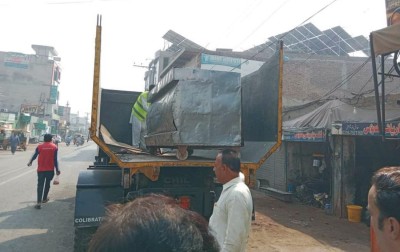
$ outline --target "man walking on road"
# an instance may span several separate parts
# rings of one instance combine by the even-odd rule
[[[13,155],[14,155],[18,146],[20,145],[20,140],[16,132],[13,132],[13,133],[10,137],[9,141],[11,149],[12,156]]]
[[[58,165],[58,157],[57,159],[58,150],[57,146],[52,142],[52,134],[44,134],[44,143],[40,144],[36,149],[34,154],[30,160],[27,165],[31,166],[33,161],[39,156],[38,161],[38,165],[37,172],[38,176],[37,193],[37,203],[35,206],[36,209],[41,209],[41,203],[47,203],[49,200],[48,195],[50,188],[50,183],[54,176],[54,169],[56,169],[56,174],[60,176],[60,171]]]
[[[240,160],[236,151],[227,149],[219,153],[216,158],[214,170],[218,182],[223,183],[223,190],[217,202],[215,203],[213,212],[209,222],[209,225],[218,241],[222,252],[233,251],[241,252],[245,251],[248,239],[251,224],[253,203],[251,194],[249,189],[240,176]]]

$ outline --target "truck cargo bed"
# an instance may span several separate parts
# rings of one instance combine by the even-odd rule
[[[132,106],[141,92],[101,89],[95,78],[93,91],[92,118],[90,133],[91,137],[98,145],[101,151],[107,154],[113,162],[122,168],[136,168],[156,166],[213,166],[218,149],[223,148],[217,146],[212,149],[195,149],[193,155],[184,160],[178,160],[173,153],[162,155],[149,155],[131,147],[132,137],[131,126],[129,122]],[[234,148],[240,149],[240,155],[243,166],[252,169],[257,169],[279,146],[281,142],[281,90],[282,48],[262,65],[258,71],[241,78],[241,121],[242,145]]]

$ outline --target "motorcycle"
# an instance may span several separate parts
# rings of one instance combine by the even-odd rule
[[[82,137],[75,140],[77,141],[75,143],[77,147],[84,144],[84,140]]]

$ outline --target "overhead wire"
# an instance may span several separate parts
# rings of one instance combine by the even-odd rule
[[[323,7],[315,13],[303,21],[298,25],[292,29],[287,32],[286,32],[279,37],[278,40],[281,40],[291,32],[295,30],[297,28],[301,26],[311,19],[337,1],[338,0],[333,0],[333,1]],[[260,46],[264,47],[262,48],[256,53],[248,59],[244,60],[239,66],[235,67],[234,67],[229,71],[232,71],[244,64],[253,59],[257,56],[259,55],[266,50],[266,49],[271,47],[274,43],[275,42],[266,41],[265,43]]]
[[[238,47],[250,38],[256,32],[268,21],[269,21],[271,17],[275,15],[282,7],[286,5],[287,1],[288,2],[292,0],[287,0],[283,3],[276,9],[265,19],[248,35],[240,42],[235,46],[234,47],[234,48]]]
[[[228,30],[222,35],[227,36],[228,36],[231,34],[235,27],[235,24],[239,23],[243,23],[251,14],[263,1],[264,0],[260,0],[257,2],[252,2],[255,3],[255,4],[254,8],[252,5],[248,6],[246,10],[242,11],[241,12],[242,16],[238,18],[235,19],[234,22],[231,23],[226,30]],[[208,47],[211,42],[208,42],[205,47],[206,48]]]

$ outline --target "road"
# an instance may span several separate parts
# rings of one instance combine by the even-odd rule
[[[80,170],[86,169],[89,165],[93,163],[96,152],[96,145],[90,141],[82,146],[76,147],[71,145],[67,147],[64,142],[59,145],[59,161],[61,173],[59,185],[51,185],[49,196],[50,201],[42,206],[40,210],[35,209],[37,177],[36,171],[37,165],[37,160],[30,168],[26,165],[31,156],[33,155],[36,145],[29,145],[27,151],[17,151],[15,155],[11,155],[11,151],[0,150],[0,251],[5,252],[10,252],[37,251],[48,252],[52,251],[67,252],[73,251],[73,239],[74,235],[73,220],[75,193],[76,184],[78,176]]]

